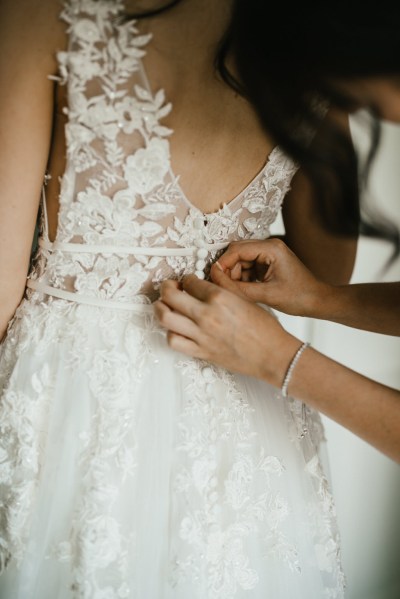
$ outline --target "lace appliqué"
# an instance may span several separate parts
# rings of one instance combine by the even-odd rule
[[[59,82],[68,85],[67,168],[62,180],[57,242],[114,246],[115,252],[56,251],[40,248],[31,277],[51,286],[95,298],[144,303],[155,300],[159,283],[169,277],[178,278],[196,268],[193,256],[128,256],[117,251],[120,246],[140,246],[146,248],[190,248],[197,238],[199,218],[203,223],[202,240],[209,245],[241,239],[266,239],[297,167],[278,147],[271,154],[263,170],[239,196],[213,214],[204,215],[185,198],[171,169],[169,138],[171,131],[161,123],[172,109],[162,89],[154,92],[148,87],[141,60],[150,36],[140,34],[136,23],[121,21],[122,0],[69,0],[62,15],[69,28],[69,50],[59,53]],[[122,599],[136,593],[128,584],[130,563],[136,554],[135,539],[123,530],[118,514],[118,496],[125,483],[135,481],[137,463],[135,430],[137,405],[130,393],[151,363],[145,333],[154,330],[152,321],[119,310],[95,309],[31,292],[18,310],[1,350],[0,473],[0,566],[4,568],[11,556],[19,561],[27,547],[27,532],[41,474],[40,466],[46,440],[48,405],[57,395],[54,391],[58,370],[52,371],[49,353],[63,348],[62,364],[67,372],[81,371],[93,416],[79,432],[78,492],[69,526],[55,538],[50,558],[69,563],[72,574],[71,591],[81,599]],[[178,365],[187,385],[178,426],[179,444],[176,450],[174,477],[177,507],[172,517],[175,531],[171,553],[171,584],[179,587],[192,580],[207,581],[209,598],[230,599],[237,593],[257,587],[259,576],[248,547],[259,542],[267,559],[273,557],[294,572],[301,570],[297,550],[284,535],[283,526],[289,512],[288,501],[279,492],[275,483],[285,472],[278,456],[267,455],[254,431],[253,412],[230,374],[189,359]],[[317,466],[310,457],[308,475],[314,480],[325,509],[316,526],[322,568],[334,570],[337,547],[324,518],[331,518],[332,504]],[[16,382],[19,360],[27,352],[42,365],[21,392]],[[211,248],[206,258],[205,273],[219,252]],[[58,395],[65,401],[65,388]]]
[[[345,578],[341,564],[340,538],[336,530],[336,510],[334,502],[327,479],[323,471],[318,455],[314,454],[308,461],[306,465],[306,471],[311,477],[316,490],[316,493],[320,501],[320,506],[314,503],[310,503],[309,510],[310,522],[312,522],[315,541],[315,546],[317,559],[320,570],[334,576],[336,583],[336,587],[331,587],[328,583],[324,591],[324,597],[327,599],[335,599],[343,594],[346,584]]]
[[[80,465],[85,474],[81,496],[73,517],[69,540],[60,541],[54,548],[53,555],[60,561],[70,561],[72,565],[72,576],[74,581],[71,588],[77,597],[87,598],[98,597],[122,598],[130,596],[131,590],[128,585],[130,561],[135,552],[134,539],[125,533],[118,518],[116,504],[123,491],[125,480],[134,477],[137,462],[135,436],[135,404],[129,391],[145,373],[144,363],[146,354],[143,350],[143,343],[137,331],[131,331],[137,337],[128,355],[117,351],[102,350],[96,351],[88,374],[90,390],[97,403],[90,430],[80,432],[81,451]],[[135,360],[136,369],[130,369],[130,357]],[[112,584],[104,585],[106,579],[112,580]]]
[[[11,558],[18,564],[25,555],[32,511],[41,474],[40,467],[46,447],[49,414],[56,395],[55,377],[48,360],[31,376],[28,390],[18,391],[18,370],[14,362],[34,347],[37,359],[60,346],[64,348],[64,373],[80,371],[87,379],[93,405],[90,427],[81,430],[76,441],[81,447],[78,466],[85,474],[73,518],[66,523],[69,535],[55,542],[48,558],[71,563],[72,589],[76,598],[113,597],[117,599],[130,596],[127,584],[130,560],[135,551],[134,540],[121,528],[115,503],[126,481],[134,479],[136,466],[135,417],[136,404],[131,392],[147,374],[152,355],[146,340],[149,333],[155,330],[153,315],[141,316],[138,323],[124,312],[106,311],[58,301],[43,306],[25,300],[18,309],[1,350],[1,372],[0,387],[3,391],[0,418],[0,571],[5,568]],[[102,576],[111,569],[113,585],[105,585]],[[92,349],[94,331],[103,349]]]
[[[233,376],[225,371],[195,361],[185,360],[177,365],[182,371],[186,385],[186,401],[178,425],[181,441],[178,447],[179,462],[174,487],[180,502],[182,513],[174,524],[179,531],[180,545],[175,548],[171,583],[178,587],[188,580],[207,581],[207,596],[211,599],[231,599],[240,589],[249,590],[256,587],[259,577],[248,556],[247,543],[258,537],[266,556],[280,559],[288,564],[291,569],[299,571],[296,549],[286,539],[279,526],[288,514],[287,502],[272,488],[271,479],[282,474],[284,467],[276,456],[266,455],[259,443],[250,421],[252,410],[236,387]]]
[[[62,182],[57,237],[58,242],[96,245],[183,248],[192,247],[196,238],[196,219],[204,215],[186,199],[171,168],[169,137],[172,131],[161,123],[172,109],[162,89],[154,92],[150,89],[141,60],[151,36],[139,34],[136,21],[125,22],[120,18],[123,8],[122,1],[69,0],[61,16],[69,25],[69,50],[58,53],[59,83],[68,85],[68,121],[66,126],[67,166]],[[51,286],[102,300],[111,299],[121,302],[145,303],[156,298],[159,283],[166,278],[179,278],[195,269],[195,259],[191,257],[128,256],[93,253],[49,252],[41,248],[38,257],[39,263],[30,277]],[[277,148],[271,154],[264,169],[238,197],[215,213],[207,215],[203,239],[208,243],[227,243],[239,239],[261,239],[269,236],[269,227],[276,217],[297,166]],[[206,274],[217,253],[211,250],[205,260]],[[44,276],[42,267],[44,259],[46,266]]]
[[[30,380],[30,390],[24,392],[13,390],[13,379],[3,389],[0,417],[0,572],[6,567],[11,556],[17,563],[21,561],[27,541],[33,499],[40,475],[40,464],[46,441],[45,431],[47,426],[48,409],[51,401],[53,386],[48,365],[44,364],[38,372],[33,374]],[[7,355],[2,355],[2,361],[7,362]],[[13,372],[13,378],[18,376],[18,372]],[[13,340],[6,345],[14,345]]]

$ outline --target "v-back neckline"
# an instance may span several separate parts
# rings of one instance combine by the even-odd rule
[[[189,208],[198,212],[205,217],[211,217],[216,216],[222,212],[226,208],[232,208],[248,191],[263,176],[270,164],[279,146],[275,146],[267,156],[266,160],[261,168],[245,187],[230,200],[222,203],[216,210],[208,212],[204,212],[189,199],[181,186],[179,182],[179,177],[174,173],[170,160],[170,165],[169,172],[174,181],[177,188],[182,198]]]
[[[194,210],[205,217],[211,217],[216,216],[227,207],[233,207],[245,194],[263,175],[271,163],[279,147],[280,146],[275,146],[267,155],[263,165],[251,179],[248,184],[231,199],[220,204],[220,207],[215,210],[208,212],[204,212],[193,202],[189,198],[183,189],[179,181],[180,177],[174,170],[172,167],[171,157],[169,157],[169,174],[174,182],[177,189],[182,199],[189,209]],[[144,55],[139,61],[142,76],[146,87],[146,91],[153,97],[155,92],[152,88],[146,69],[143,62]],[[166,96],[164,88],[160,88],[157,92],[163,92],[168,102],[173,106]],[[169,146],[170,147],[169,141],[167,139]]]

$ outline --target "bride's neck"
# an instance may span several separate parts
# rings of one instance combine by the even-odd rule
[[[178,4],[156,16],[137,20],[141,32],[151,32],[153,36],[152,46],[162,58],[172,61],[181,69],[186,63],[196,68],[214,58],[216,50],[229,24],[232,5],[232,0],[181,0]],[[125,5],[128,14],[136,14],[140,12],[157,8],[163,4],[152,0],[126,0]]]

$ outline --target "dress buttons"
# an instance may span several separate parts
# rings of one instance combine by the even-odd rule
[[[196,251],[197,258],[202,259],[206,258],[208,254],[207,250],[203,247],[202,247]]]
[[[201,279],[205,279],[205,275],[204,270],[207,265],[207,258],[209,253],[206,247],[206,242],[204,238],[204,230],[206,223],[205,216],[197,216],[193,222],[193,227],[195,231],[195,238],[193,242],[196,249],[194,253],[195,263],[195,275]]]
[[[205,380],[209,381],[213,380],[214,376],[214,373],[212,368],[208,366],[204,366],[201,371],[203,376]]]
[[[206,264],[205,260],[201,259],[199,259],[198,261],[197,259],[195,266],[196,270],[204,270],[205,266],[206,268]]]
[[[204,226],[204,219],[201,217],[196,217],[194,220],[194,228],[197,230],[202,230]]]

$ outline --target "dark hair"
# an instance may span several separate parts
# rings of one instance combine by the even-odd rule
[[[353,100],[335,87],[333,81],[367,77],[400,75],[400,39],[398,33],[399,9],[381,4],[372,11],[364,9],[352,12],[350,8],[330,4],[328,9],[321,3],[289,5],[281,2],[274,5],[273,18],[269,4],[258,0],[235,0],[231,25],[221,45],[218,67],[225,81],[246,96],[256,109],[262,124],[280,146],[300,164],[308,175],[319,195],[320,214],[324,223],[335,231],[352,234],[357,231],[361,219],[355,182],[359,168],[352,142],[317,106],[331,105],[349,112],[355,108]],[[382,217],[372,214],[364,206],[361,233],[386,237],[399,244],[398,229]],[[371,151],[360,181],[365,186],[367,173],[379,143],[380,127],[378,118],[373,118],[371,128]],[[237,77],[233,77],[226,67],[226,55],[233,54]],[[372,115],[379,117],[375,106],[369,106]],[[316,132],[311,144],[308,133]]]
[[[165,2],[149,10],[139,11],[134,13],[130,13],[125,15],[125,20],[140,19],[148,18],[156,16],[172,8],[178,4],[182,2],[182,0],[171,0],[165,4]]]
[[[262,125],[275,142],[300,164],[318,194],[321,221],[330,229],[338,233],[354,235],[359,232],[389,238],[399,246],[398,229],[380,216],[372,215],[364,207],[364,219],[360,217],[358,182],[366,184],[368,170],[378,147],[380,136],[379,118],[372,119],[369,158],[363,171],[364,176],[358,179],[359,165],[351,139],[329,118],[325,118],[325,108],[330,105],[350,112],[355,108],[354,101],[332,85],[334,80],[400,74],[400,40],[398,34],[398,9],[380,3],[381,10],[368,11],[364,9],[352,12],[348,8],[321,5],[317,3],[291,5],[281,2],[274,5],[273,16],[270,3],[259,0],[234,0],[231,23],[220,45],[215,64],[224,81],[249,100],[257,112]],[[173,0],[151,10],[128,17],[143,18],[154,16],[179,4],[183,0]],[[235,77],[227,67],[227,55],[234,57]],[[371,114],[378,116],[375,106],[370,106]]]

